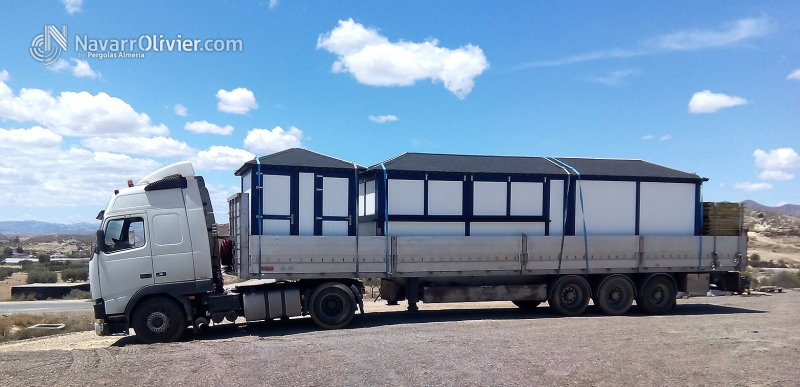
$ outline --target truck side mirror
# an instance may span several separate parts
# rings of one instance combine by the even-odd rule
[[[106,252],[105,237],[104,231],[102,229],[97,231],[96,236],[96,251],[99,255],[99,252]]]

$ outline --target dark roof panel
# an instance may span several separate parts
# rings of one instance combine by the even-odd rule
[[[496,156],[411,153],[405,153],[383,163],[387,170],[410,171],[428,171],[462,173],[509,173],[532,174],[564,174],[563,170],[544,158],[540,157]],[[369,169],[381,169],[380,163]]]
[[[558,175],[565,174],[564,169],[555,162],[548,159],[558,160],[576,169],[582,177],[601,178],[634,178],[638,177],[664,179],[701,180],[698,175],[684,172],[640,160],[615,159],[567,158],[558,158],[507,156],[459,155],[447,154],[405,153],[383,163],[387,170],[423,172],[478,173],[513,174]],[[378,164],[368,168],[372,170],[380,170],[382,166]]]
[[[353,163],[345,161],[301,148],[292,148],[286,150],[265,156],[259,157],[260,165],[267,166],[297,167],[310,168],[349,169],[354,169]],[[255,159],[247,162],[237,170],[236,175],[242,174],[246,168],[257,164]],[[359,170],[364,167],[358,166]]]
[[[603,177],[609,176],[620,177],[652,177],[674,179],[692,179],[699,180],[701,179],[698,175],[685,172],[640,160],[624,159],[607,159],[573,158],[559,157],[554,158],[569,165],[577,170],[582,176]]]

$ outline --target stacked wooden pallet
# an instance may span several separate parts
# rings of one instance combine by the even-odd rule
[[[738,236],[742,231],[742,226],[745,207],[740,203],[718,202],[703,202],[703,218],[702,235],[731,236]]]

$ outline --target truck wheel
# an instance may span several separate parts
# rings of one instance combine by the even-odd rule
[[[326,329],[337,329],[345,326],[351,321],[355,313],[356,307],[356,301],[354,296],[350,290],[343,284],[330,282],[323,284],[316,288],[311,297],[311,316],[313,321],[319,326]]]
[[[582,314],[587,307],[590,297],[590,288],[586,280],[578,276],[566,276],[561,278],[553,285],[550,296],[548,300],[549,305],[558,313],[565,316],[576,316]]]
[[[600,286],[595,299],[596,303],[606,315],[621,315],[627,312],[631,306],[634,296],[634,288],[631,282],[627,277],[620,275],[616,275],[606,278]]]
[[[671,279],[664,275],[659,275],[650,278],[643,286],[641,294],[636,299],[637,303],[647,314],[663,314],[669,311],[673,307],[676,300],[676,289]]]
[[[532,309],[536,308],[540,303],[541,305],[541,301],[530,301],[526,300],[524,301],[512,301],[513,304],[518,307],[525,310]]]
[[[143,301],[136,309],[133,313],[133,326],[136,334],[144,343],[169,342],[177,340],[182,334],[186,327],[186,319],[185,314],[181,307],[173,300],[162,297],[155,297]]]

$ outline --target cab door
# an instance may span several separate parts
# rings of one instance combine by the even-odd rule
[[[125,306],[132,295],[142,287],[154,284],[153,265],[145,214],[132,214],[116,216],[108,219],[105,223],[104,231],[105,235],[104,248],[100,249],[98,264],[101,294],[106,303],[106,312],[112,314],[124,312]]]

